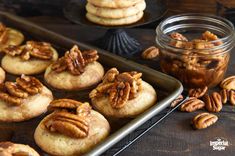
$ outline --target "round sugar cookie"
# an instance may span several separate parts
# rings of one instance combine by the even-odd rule
[[[88,2],[96,6],[104,8],[123,8],[132,6],[141,1],[143,0],[88,0]]]
[[[96,16],[106,18],[124,18],[130,16],[132,16],[142,11],[146,8],[146,4],[144,0],[143,0],[128,8],[116,8],[118,9],[110,8],[104,8],[98,7],[90,3],[87,3],[86,8],[87,12]]]
[[[124,107],[116,109],[112,107],[109,101],[109,97],[105,95],[104,95],[100,97],[96,97],[91,99],[92,103],[92,105],[94,108],[105,116],[111,118],[115,119],[119,118],[123,118],[134,117],[139,114],[143,112],[156,103],[157,98],[157,94],[153,87],[151,85],[144,81],[142,81],[142,90],[138,92],[136,97],[134,99],[127,101],[127,102],[124,106]]]
[[[45,71],[48,66],[52,63],[58,59],[58,55],[57,51],[53,48],[51,48],[53,52],[53,58],[50,60],[44,60],[33,58],[26,61],[21,59],[20,56],[15,56],[5,55],[2,59],[1,64],[3,69],[7,72],[15,75],[19,75],[23,74],[28,75],[32,75],[39,74]]]
[[[130,16],[123,18],[113,19],[109,18],[105,18],[99,17],[89,13],[86,14],[87,19],[92,22],[98,24],[107,26],[111,26],[126,25],[134,23],[138,21],[143,17],[144,13],[145,12],[141,11],[140,12],[132,16]]]

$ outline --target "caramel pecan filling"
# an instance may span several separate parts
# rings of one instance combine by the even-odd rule
[[[104,95],[108,95],[111,106],[116,109],[121,108],[125,105],[128,100],[134,99],[137,95],[137,93],[141,90],[141,86],[142,78],[141,80],[142,73],[135,72],[126,72],[119,74],[118,70],[115,68],[111,68],[105,75],[101,84],[89,94],[90,98],[100,97]]]
[[[0,43],[4,44],[4,42],[5,44],[8,39],[8,32],[6,26],[4,24],[0,23]]]
[[[45,42],[41,42],[29,41],[25,43],[27,44],[26,45],[20,46],[15,46],[11,45],[3,49],[4,50],[2,51],[11,56],[20,56],[21,59],[25,60],[29,60],[31,58],[35,58],[45,60],[49,60],[53,58],[53,51],[50,44]]]
[[[66,52],[65,55],[66,56],[61,57],[59,60],[52,64],[52,70],[59,73],[64,71],[67,70],[72,74],[75,75],[79,75],[83,73],[86,66],[86,65],[95,61],[99,58],[98,54],[96,50],[89,50],[81,52],[77,46],[75,44],[71,50]]]
[[[42,84],[39,80],[33,77],[29,76],[24,76],[24,75],[19,78],[16,79],[16,82],[5,82],[5,83],[1,85],[0,95],[0,99],[6,101],[9,105],[14,106],[20,106],[23,102],[24,99],[31,95],[34,95],[41,92],[42,90],[43,85]]]
[[[90,113],[91,109],[89,103],[82,103],[74,100],[68,99],[58,99],[60,100],[55,100],[50,103],[49,108],[49,109],[54,110],[56,110],[49,118],[45,120],[44,124],[47,129],[51,132],[56,132],[74,138],[83,138],[88,136],[89,128],[89,126],[87,118]]]

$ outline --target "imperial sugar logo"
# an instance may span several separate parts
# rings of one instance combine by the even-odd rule
[[[215,140],[211,141],[210,142],[210,146],[214,149],[212,150],[223,151],[227,148],[226,147],[230,146],[229,145],[229,143],[226,139],[222,138],[215,138]]]

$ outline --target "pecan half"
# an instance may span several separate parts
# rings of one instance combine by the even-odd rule
[[[70,99],[60,99],[56,100],[53,100],[50,104],[48,108],[50,110],[56,110],[67,109],[76,110],[78,106],[79,107],[81,105],[83,105],[83,103],[81,103],[81,102]]]
[[[109,91],[109,100],[111,104],[112,107],[115,108],[119,108],[123,107],[128,100],[131,88],[129,83],[127,82],[123,83],[125,82],[116,82]]]
[[[4,44],[5,42],[6,44],[6,40],[7,41],[9,36],[8,35],[8,31],[5,25],[1,23],[0,24],[0,43]]]
[[[39,93],[42,91],[43,85],[39,80],[34,77],[22,75],[22,76],[16,79],[17,85],[18,85],[24,90],[27,92],[32,95]]]
[[[23,99],[22,98],[14,97],[13,97],[7,93],[0,92],[0,99],[4,101],[13,106],[20,106],[21,105],[23,101],[22,102]]]
[[[201,109],[205,107],[205,103],[202,101],[194,97],[191,97],[187,99],[181,106],[180,110],[182,111],[191,112]]]
[[[16,84],[17,83],[11,82],[5,82],[5,86],[7,90],[11,95],[21,98],[27,98],[29,96],[28,93],[19,88]]]
[[[29,52],[29,55],[33,56],[33,57],[41,59],[48,60],[52,59],[53,55],[53,50],[52,52],[51,45],[49,43],[43,42],[27,41],[25,47],[25,51]]]
[[[59,58],[56,62],[53,63],[51,67],[53,71],[60,73],[61,72],[66,70],[67,68],[67,64],[64,58],[65,57],[63,57]]]
[[[106,93],[107,91],[108,93],[108,90],[112,87],[114,83],[103,83],[105,84],[98,85],[97,88],[94,89],[90,92],[89,97],[92,98],[99,97]]]
[[[212,41],[220,39],[217,37],[218,36],[209,31],[207,31],[202,34],[202,39],[208,41]],[[218,41],[218,42],[213,43],[216,45],[221,45],[222,43],[222,41]]]
[[[235,76],[232,76],[228,77],[221,82],[220,87],[224,89],[231,90],[235,90]]]
[[[84,51],[83,50],[82,55],[85,61],[85,64],[88,64],[93,62],[99,59],[99,56],[97,50],[86,50],[88,51]]]
[[[176,99],[172,101],[170,107],[174,108],[172,107],[174,107],[184,99],[183,95],[179,95]]]
[[[159,49],[157,47],[153,46],[152,46],[148,48],[143,51],[142,55],[141,55],[143,59],[152,59],[156,58],[159,54]]]
[[[208,89],[208,87],[206,86],[202,88],[193,88],[189,89],[189,96],[192,97],[199,98],[203,96],[204,96]]]
[[[214,92],[210,95],[205,95],[203,99],[203,100],[205,103],[206,109],[210,112],[219,112],[222,108],[222,102],[220,94],[216,92]]]
[[[174,32],[170,34],[170,37],[173,39],[183,41],[188,41],[188,39],[184,36],[181,34],[177,32]]]
[[[103,78],[103,83],[112,82],[114,81],[116,77],[119,73],[119,71],[115,68],[111,68],[111,69],[107,71]]]
[[[229,93],[229,100],[231,105],[235,105],[235,92],[232,90],[230,90]]]
[[[10,45],[6,47],[3,49],[3,52],[11,56],[21,55],[20,54],[22,53],[23,47],[21,46]]]
[[[67,112],[55,112],[49,119],[44,122],[45,126],[49,131],[53,132],[57,132],[73,138],[83,138],[87,136],[88,136],[89,128],[89,126],[85,119],[77,115],[72,114]]]
[[[220,91],[221,99],[222,103],[225,104],[227,103],[228,99],[228,97],[229,91],[225,89],[223,89]]]
[[[216,115],[208,113],[201,113],[199,114],[194,117],[192,122],[195,129],[203,129],[208,127],[214,124],[218,119],[218,117]]]

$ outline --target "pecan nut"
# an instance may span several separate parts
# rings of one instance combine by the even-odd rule
[[[66,52],[65,54],[66,55],[62,57],[57,61],[52,64],[52,70],[59,73],[64,71],[67,70],[72,74],[75,75],[79,75],[83,73],[86,65],[95,61],[99,58],[98,53],[96,50],[88,50],[83,52],[83,54],[79,49],[77,45],[73,46],[71,50]]]
[[[17,85],[18,85],[24,90],[27,92],[32,95],[39,93],[42,91],[43,85],[39,80],[34,77],[22,75],[22,76],[16,79]]]
[[[229,100],[231,105],[235,105],[235,92],[232,90],[230,90],[229,93]]]
[[[195,129],[203,129],[208,127],[214,124],[218,119],[218,117],[216,115],[208,113],[201,113],[199,114],[194,117],[192,122]]]
[[[184,99],[183,95],[179,95],[176,99],[172,101],[170,107],[172,107],[172,108],[176,106],[178,104]]]
[[[19,88],[16,84],[17,83],[11,82],[5,82],[5,86],[7,90],[11,95],[21,98],[27,98],[29,96],[28,93]]]
[[[183,41],[188,41],[188,39],[184,36],[181,34],[177,32],[174,32],[170,34],[170,37],[173,39]]]
[[[189,89],[189,96],[192,97],[199,98],[203,96],[204,96],[208,89],[208,88],[206,85],[205,87],[199,88],[193,88]]]
[[[115,68],[111,68],[111,69],[107,71],[103,78],[103,83],[111,82],[115,82],[113,81],[117,78],[116,77],[119,73],[119,71]]]
[[[85,117],[89,115],[91,111],[91,107],[89,103],[86,102],[84,103],[78,107],[77,106],[76,113],[78,116]]]
[[[21,105],[23,101],[22,102],[23,99],[22,98],[14,97],[11,96],[7,93],[0,92],[0,99],[4,101],[13,106],[20,106]]]
[[[221,99],[222,103],[225,104],[227,103],[229,94],[229,91],[225,89],[223,89],[220,91]]]
[[[143,59],[152,59],[156,58],[159,54],[159,49],[157,47],[153,46],[150,47],[143,51],[142,55],[141,55]]]
[[[189,98],[181,105],[180,110],[182,111],[191,112],[201,109],[205,107],[205,103],[202,101],[194,97],[191,97]]]
[[[1,23],[0,24],[0,43],[4,44],[4,42],[5,44],[8,39],[9,38],[8,31],[5,25]]]
[[[235,90],[235,76],[232,76],[228,77],[221,82],[220,87],[224,89],[231,90]]]
[[[89,128],[89,126],[85,119],[77,115],[72,114],[67,112],[56,112],[47,120],[46,120],[44,124],[47,129],[52,132],[57,132],[73,138],[83,138],[87,136],[88,136]]]
[[[115,108],[119,108],[123,107],[128,100],[131,88],[129,83],[127,82],[123,83],[125,82],[116,82],[109,91],[110,97],[109,95],[109,100],[111,104],[112,107]]]
[[[205,95],[203,99],[203,100],[205,103],[206,109],[210,112],[217,112],[221,111],[222,107],[222,102],[220,94],[216,92],[214,92],[210,95]]]
[[[81,103],[81,102],[70,99],[59,99],[57,100],[53,100],[50,104],[48,108],[50,110],[64,110],[62,109],[76,110],[77,108],[78,107],[84,103]]]

